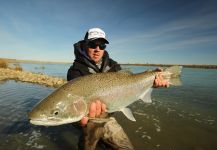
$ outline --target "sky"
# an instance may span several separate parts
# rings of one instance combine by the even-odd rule
[[[0,0],[0,58],[10,58],[26,60],[56,61],[67,62],[73,62],[74,56],[73,44],[83,39],[86,32],[89,28],[98,27],[104,30],[110,43],[106,48],[111,58],[120,63],[143,63],[166,64],[217,64],[217,0],[121,0],[6,0]]]

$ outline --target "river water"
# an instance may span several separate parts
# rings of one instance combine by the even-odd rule
[[[217,70],[183,68],[181,79],[182,81],[182,86],[176,87],[154,89],[152,96],[153,103],[145,105],[142,101],[138,101],[129,106],[131,109],[137,121],[133,122],[129,120],[119,112],[115,113],[116,118],[130,138],[136,150],[191,150],[217,150]],[[34,126],[29,123],[27,118],[27,114],[35,104],[55,90],[55,89],[33,84],[13,81],[12,80],[0,82],[0,149],[5,150],[27,150],[31,149],[54,150],[76,150],[79,133],[71,124],[53,127]],[[64,78],[66,78],[66,72],[70,65],[50,64],[45,65],[33,64],[22,64],[24,70],[43,73]],[[132,66],[124,66],[122,67],[135,73],[141,72],[147,69],[151,69],[154,67]]]

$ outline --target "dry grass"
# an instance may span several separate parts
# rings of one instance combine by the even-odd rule
[[[0,59],[0,68],[8,68],[8,65],[7,61],[3,60],[5,59]]]
[[[7,68],[20,71],[23,71],[23,69],[19,63],[10,64],[12,63],[9,61],[6,60],[8,59],[1,59],[0,57],[0,68]]]
[[[21,68],[20,64],[16,63],[18,64],[14,64],[14,69],[13,67],[14,70],[23,71],[22,66]]]

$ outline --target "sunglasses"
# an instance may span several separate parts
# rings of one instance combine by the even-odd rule
[[[100,50],[104,50],[106,47],[105,43],[101,43],[89,42],[88,45],[88,47],[93,49],[97,48],[98,45]]]

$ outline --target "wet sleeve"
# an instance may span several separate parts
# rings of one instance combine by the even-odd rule
[[[83,128],[83,137],[80,138],[79,144],[79,148],[83,150],[87,150],[104,149],[124,150],[134,150],[134,148],[130,140],[127,135],[124,131],[123,129],[118,123],[115,118],[111,117],[105,122],[95,122],[94,120],[90,120],[87,125],[87,126]]]

